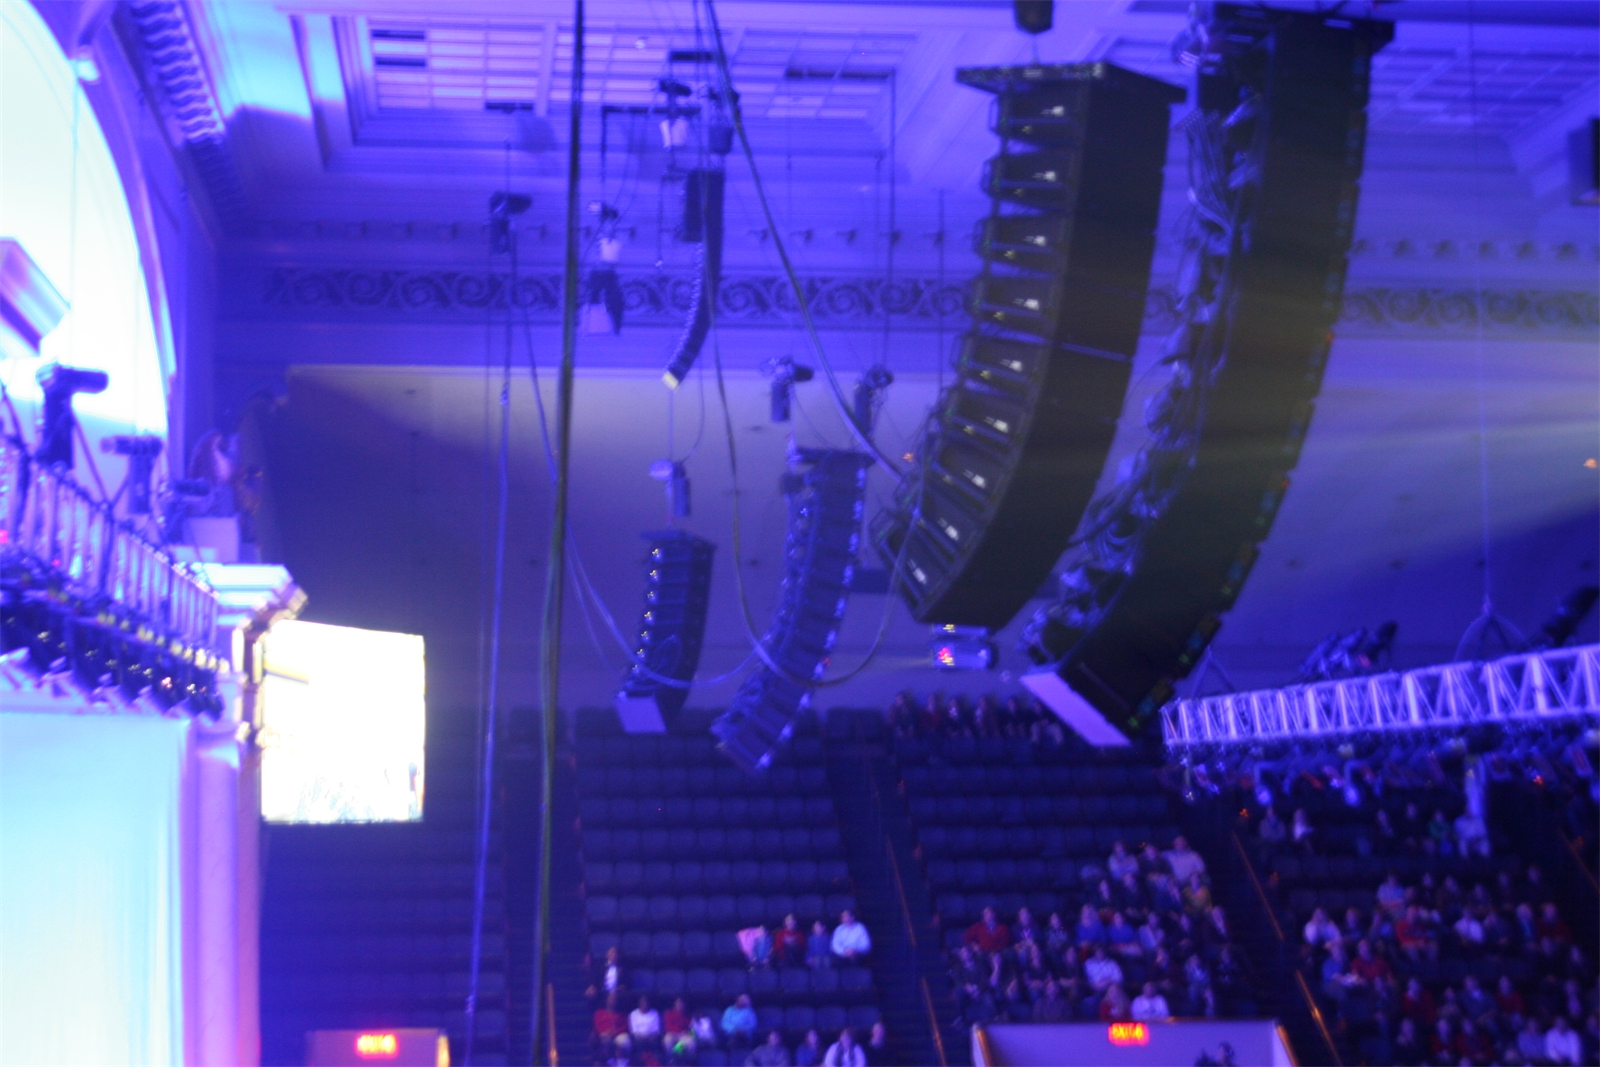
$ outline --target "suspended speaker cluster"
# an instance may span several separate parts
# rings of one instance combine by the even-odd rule
[[[672,529],[643,534],[651,546],[646,561],[646,591],[634,648],[634,663],[625,674],[615,703],[625,731],[660,732],[683,705],[701,655],[709,598],[715,544],[681,530]]]
[[[1169,106],[1185,98],[1180,89],[1109,65],[1093,64],[961,69],[957,80],[995,95],[990,126],[1001,139],[1001,152],[986,163],[981,184],[993,202],[975,237],[984,268],[967,295],[974,327],[962,338],[955,382],[940,398],[913,468],[897,490],[895,506],[874,521],[873,540],[886,561],[904,560],[902,588],[917,620],[997,629],[1007,623],[1045,583],[1091,498],[1111,443],[1143,322],[1169,132]]]
[[[809,705],[815,681],[820,680],[839,635],[859,548],[867,472],[872,460],[862,453],[840,450],[800,449],[796,455],[802,470],[785,475],[784,491],[790,509],[780,605],[762,642],[767,663],[746,679],[727,710],[711,726],[729,757],[746,770],[764,769],[792,733],[795,720]]]
[[[1080,545],[1062,574],[1059,601],[1034,617],[1024,643],[1033,660],[1050,667],[1023,680],[1060,715],[1095,743],[1114,744],[1138,735],[1197,662],[1231,607],[1273,522],[1310,421],[1342,296],[1363,160],[1371,56],[1392,37],[1393,24],[1217,3],[1190,31],[1185,49],[1200,71],[1198,107],[1185,121],[1191,157],[1193,219],[1180,284],[1184,320],[1163,352],[1173,378],[1145,410],[1151,437],[1124,478],[1089,508]]]

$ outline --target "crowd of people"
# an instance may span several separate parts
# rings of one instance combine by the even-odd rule
[[[1352,1041],[1365,1046],[1381,1061],[1401,1065],[1588,1064],[1600,1058],[1600,1019],[1594,962],[1574,938],[1536,864],[1516,874],[1504,870],[1494,881],[1463,886],[1451,875],[1438,880],[1429,872],[1408,886],[1391,872],[1375,890],[1376,905],[1368,911],[1353,906],[1338,918],[1316,908],[1300,932],[1306,964],[1322,997]]]
[[[1030,697],[1013,695],[1003,701],[991,695],[984,695],[973,702],[962,696],[943,697],[933,693],[919,703],[911,694],[901,693],[894,698],[888,710],[888,724],[891,735],[897,738],[928,737],[1012,738],[1061,745],[1069,738],[1059,719]]]
[[[1007,923],[990,906],[966,932],[951,958],[951,976],[963,1026],[993,1021],[1024,1022],[1108,1021],[1221,1016],[1253,1012],[1254,982],[1249,966],[1233,944],[1223,907],[1213,902],[1205,860],[1180,835],[1164,853],[1152,845],[1136,852],[1118,841],[1090,897],[1073,920],[1054,912],[1041,922],[1024,907]]]
[[[1492,851],[1488,826],[1477,807],[1468,804],[1452,819],[1442,807],[1436,807],[1426,816],[1417,802],[1407,802],[1397,815],[1392,816],[1387,808],[1378,805],[1370,821],[1355,826],[1352,833],[1340,833],[1347,840],[1336,842],[1320,829],[1304,807],[1295,808],[1286,824],[1274,806],[1267,807],[1256,828],[1262,846],[1269,850],[1294,850],[1308,855],[1348,849],[1359,855],[1389,855],[1414,854],[1435,857],[1488,857]]]
[[[620,994],[613,991],[595,1012],[593,1021],[596,1063],[612,1067],[654,1067],[658,1065],[698,1065],[712,1062],[747,1067],[888,1067],[891,1061],[885,1026],[877,1022],[864,1042],[849,1027],[843,1028],[830,1043],[816,1027],[809,1030],[793,1047],[786,1043],[782,1032],[774,1028],[759,1036],[757,1014],[748,995],[742,995],[719,1013],[707,1008],[691,1011],[683,997],[676,998],[665,1013],[656,1008],[648,995],[640,996],[632,1010],[624,1014]]]
[[[594,1012],[592,1042],[596,1063],[616,1067],[692,1067],[716,1063],[741,1067],[886,1067],[891,1062],[886,1032],[880,1021],[863,1042],[849,1026],[827,1041],[819,1030],[813,1028],[792,1048],[778,1029],[759,1034],[758,1016],[749,994],[740,995],[719,1011],[703,1004],[692,1012],[684,998],[678,996],[666,1012],[656,1009],[648,995],[632,995],[627,969],[616,947],[611,947],[597,970],[588,995],[599,1004]],[[873,946],[869,930],[847,909],[832,929],[818,919],[807,932],[792,913],[773,929],[763,925],[738,931],[739,945],[751,969],[798,967],[819,968],[866,966]]]

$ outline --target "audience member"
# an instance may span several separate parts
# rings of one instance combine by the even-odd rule
[[[965,943],[988,955],[1003,952],[1011,947],[1012,943],[1011,931],[1005,923],[1000,922],[993,907],[985,907],[982,911],[980,920],[968,928],[964,936]]]
[[[871,939],[866,927],[858,921],[852,911],[846,910],[841,913],[839,925],[834,930],[831,941],[831,952],[848,962],[858,963],[871,952],[872,944]]]
[[[806,935],[799,925],[796,916],[791,913],[785,917],[782,925],[773,937],[773,957],[779,964],[787,966],[796,966],[804,964],[806,952]]]
[[[730,1046],[743,1047],[748,1046],[753,1039],[757,1024],[757,1017],[748,995],[740,995],[723,1013],[720,1024],[721,1029]]]
[[[1189,847],[1185,837],[1179,836],[1174,839],[1172,848],[1163,855],[1172,875],[1182,886],[1188,884],[1190,877],[1197,874],[1202,876],[1206,875],[1206,866],[1203,858]]]
[[[820,1067],[826,1050],[821,1042],[819,1031],[813,1028],[807,1031],[804,1037],[796,1049],[793,1057],[794,1067]]]
[[[890,1067],[892,1060],[891,1053],[888,1043],[886,1025],[880,1021],[873,1024],[869,1034],[869,1039],[863,1049],[869,1067]]]
[[[848,1027],[840,1032],[838,1040],[828,1047],[823,1059],[823,1067],[867,1067],[867,1061],[864,1051],[855,1041],[854,1035]]]
[[[784,1045],[781,1031],[771,1029],[764,1042],[751,1050],[744,1060],[745,1067],[791,1067],[791,1058],[788,1048]]]
[[[1166,998],[1160,994],[1154,982],[1146,982],[1140,995],[1132,1001],[1130,1012],[1132,1019],[1144,1021],[1168,1018],[1171,1014]]]
[[[832,966],[832,944],[826,925],[819,920],[814,922],[806,947],[806,964],[812,968],[827,968]]]
[[[1287,829],[1277,814],[1275,809],[1269,806],[1258,827],[1258,834],[1262,842],[1270,847],[1282,844],[1287,838]]]
[[[641,996],[636,1009],[628,1015],[628,1030],[634,1046],[654,1046],[659,1044],[663,1028],[663,1021],[660,1013],[651,1007],[649,996]]]

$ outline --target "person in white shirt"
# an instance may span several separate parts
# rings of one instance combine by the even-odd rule
[[[1485,933],[1481,922],[1469,911],[1464,911],[1459,919],[1453,924],[1453,928],[1459,940],[1464,948],[1471,949],[1481,947],[1484,941]]]
[[[1092,956],[1084,964],[1084,972],[1094,990],[1102,993],[1112,985],[1121,981],[1124,975],[1117,961],[1108,957],[1104,945],[1096,945]]]
[[[866,1067],[866,1057],[862,1048],[856,1043],[852,1031],[847,1028],[841,1031],[838,1040],[829,1047],[823,1058],[823,1067]]]
[[[640,996],[639,1007],[629,1014],[629,1031],[635,1043],[651,1044],[659,1040],[662,1027],[661,1013],[651,1007],[648,996]]]
[[[1154,983],[1148,982],[1144,985],[1142,993],[1131,1002],[1131,1019],[1144,1021],[1164,1019],[1170,1016],[1169,1006],[1164,997],[1158,992]]]
[[[1308,945],[1315,947],[1340,939],[1340,931],[1322,908],[1316,908],[1303,930],[1305,940]]]
[[[831,946],[834,954],[848,961],[853,961],[870,953],[872,946],[870,935],[865,926],[856,920],[853,912],[846,910],[841,913],[839,924],[833,932]]]
[[[1205,862],[1199,854],[1190,849],[1185,838],[1180,835],[1174,839],[1172,849],[1163,854],[1178,885],[1187,885],[1192,874],[1199,874],[1203,877],[1206,872]]]
[[[1582,1062],[1582,1047],[1579,1034],[1569,1027],[1567,1019],[1563,1016],[1557,1016],[1550,1030],[1545,1034],[1545,1055],[1552,1063],[1560,1065],[1576,1065]]]

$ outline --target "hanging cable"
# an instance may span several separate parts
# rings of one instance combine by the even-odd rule
[[[557,391],[557,474],[541,633],[541,710],[543,721],[541,758],[540,855],[531,1015],[534,1055],[538,1055],[541,1018],[547,1027],[554,1028],[554,1019],[543,1019],[544,987],[547,980],[552,845],[551,841],[556,720],[559,712],[560,645],[566,561],[572,403],[575,365],[579,275],[578,234],[580,194],[584,56],[584,0],[574,0],[574,31],[569,124],[565,253],[562,319],[562,352]]]
[[[1475,55],[1475,3],[1468,0],[1468,96],[1472,135],[1475,213],[1479,221],[1478,248],[1473,250],[1475,281],[1474,299],[1477,425],[1483,594],[1480,614],[1466,627],[1455,652],[1455,662],[1465,661],[1470,645],[1477,641],[1472,653],[1474,659],[1483,658],[1486,639],[1491,633],[1498,637],[1506,653],[1526,647],[1527,641],[1516,626],[1496,613],[1493,600],[1493,558],[1486,388],[1486,352],[1484,342],[1484,321],[1487,311],[1482,270],[1482,221],[1484,213]]]
[[[794,293],[807,334],[814,347],[841,418],[861,447],[888,471],[898,477],[901,473],[900,467],[874,443],[866,429],[859,425],[818,334],[803,285],[796,272],[772,212],[742,117],[742,108],[735,95],[727,54],[713,0],[704,0],[708,23],[714,44],[713,53],[735,132],[750,171],[767,228],[772,237],[786,276]]]

